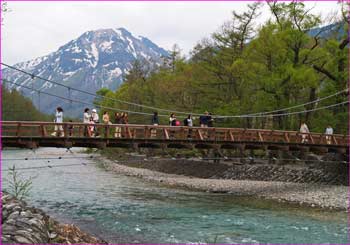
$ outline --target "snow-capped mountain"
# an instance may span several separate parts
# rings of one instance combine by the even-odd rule
[[[150,40],[142,36],[135,37],[130,32],[123,28],[116,29],[103,29],[86,32],[79,37],[60,47],[57,51],[45,56],[34,59],[29,61],[16,64],[14,66],[39,76],[76,88],[94,93],[101,88],[104,87],[114,90],[119,87],[123,80],[124,76],[132,66],[132,63],[137,59],[146,60],[156,65],[161,63],[162,58],[169,55],[167,51],[159,47]],[[35,89],[73,99],[86,101],[91,103],[94,98],[88,95],[79,93],[78,92],[37,79],[33,79],[29,76],[17,71],[7,68],[2,70],[2,77],[9,80],[25,86],[32,87],[32,82]],[[37,92],[32,92],[27,89],[14,85],[8,84],[9,88],[15,88],[22,91],[23,94],[33,99],[34,104],[42,111],[48,113],[53,113],[56,107],[60,105],[70,112],[70,116],[79,116],[85,106],[80,104],[65,102],[60,99],[43,94],[39,97]]]

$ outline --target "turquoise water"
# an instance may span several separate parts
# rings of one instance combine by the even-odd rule
[[[239,198],[231,195],[195,192],[165,187],[146,182],[140,179],[110,173],[94,164],[27,170],[20,170],[25,177],[33,176],[33,188],[27,200],[31,204],[46,211],[50,215],[62,221],[77,224],[85,230],[111,242],[130,243],[261,243],[349,243],[346,213],[337,211],[332,212],[281,204],[249,198]],[[15,164],[17,168],[49,165],[93,163],[86,155],[78,152],[70,153],[62,149],[43,148],[33,152],[26,150],[6,150],[2,152],[2,159],[23,158],[83,157],[78,159],[56,159],[28,161],[3,160],[2,165],[3,170]],[[3,186],[6,190],[7,184],[6,180],[7,172],[2,172]]]

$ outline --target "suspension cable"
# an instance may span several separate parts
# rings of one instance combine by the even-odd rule
[[[95,106],[93,103],[91,103],[79,100],[69,98],[62,96],[57,95],[42,91],[39,91],[42,93],[40,94],[45,94],[54,97],[71,102],[73,102],[91,106]],[[100,105],[98,105],[95,107],[116,111],[121,111],[126,112],[131,114],[150,115],[154,115],[150,113],[139,112],[135,111],[125,110],[124,109],[108,107]],[[29,87],[24,85],[19,84],[15,82],[10,81],[6,79],[4,79],[3,82],[8,83],[14,84],[21,87],[31,90],[33,89]],[[158,116],[168,117],[168,115],[160,115]],[[38,91],[40,90],[35,89],[34,90],[34,91]]]
[[[126,104],[160,111],[169,112],[180,114],[190,114],[198,116],[203,115],[199,113],[184,112],[166,109],[159,108],[131,102],[112,98],[100,95],[79,89],[68,86],[48,79],[39,76],[7,64],[1,62],[1,64],[11,69],[21,72],[30,76],[33,78],[35,77],[40,79],[57,85],[62,86],[70,90],[71,89],[83,93],[96,97],[113,101]],[[315,100],[301,104],[289,107],[279,109],[270,111],[253,113],[248,114],[234,115],[217,115],[216,118],[245,118],[254,116],[261,117],[262,115],[274,113],[276,112],[289,110],[307,105],[313,104],[330,98],[349,91],[349,88],[343,90],[327,96],[322,98],[319,98]],[[275,116],[279,116],[286,115],[283,113],[275,114]],[[147,115],[152,115],[151,113]],[[161,115],[164,116],[166,115]]]
[[[347,104],[349,103],[349,101],[345,101],[339,103],[321,107],[307,110],[293,112],[276,114],[260,115],[248,115],[226,116],[217,116],[214,118],[259,118],[272,117],[276,117],[292,115],[301,114],[309,112],[321,110]],[[131,114],[149,115],[153,115],[154,114],[148,113],[140,112],[121,109],[119,108],[115,108],[98,105],[97,107],[110,110],[127,112]],[[71,99],[64,97],[41,91],[41,93],[51,96],[56,97],[61,99],[78,103],[82,104],[96,106],[92,103],[73,99]],[[3,80],[3,82],[15,84],[16,85],[31,90],[32,88],[7,80]],[[160,114],[159,116],[165,117],[169,116]]]
[[[349,103],[349,101],[339,102],[341,103],[332,104],[330,105],[317,108],[315,108],[307,110],[293,112],[274,114],[267,114],[259,115],[261,114],[253,115],[247,115],[229,116],[219,116],[216,118],[260,118],[273,117],[277,117],[293,115],[316,111],[330,108],[339,106],[344,105]]]
[[[304,106],[320,102],[321,101],[325,100],[338,95],[349,91],[348,87],[347,89],[342,90],[330,95],[325,97],[319,98],[317,100],[311,101],[306,103],[293,106],[279,109],[271,111],[264,112],[260,112],[249,114],[245,114],[248,115],[259,115],[268,114],[276,112],[288,110]]]
[[[15,170],[32,170],[36,169],[51,168],[63,167],[76,166],[81,166],[81,165],[85,166],[89,164],[96,164],[94,163],[74,163],[72,164],[67,164],[53,165],[49,165],[37,166],[27,167],[15,168]],[[1,170],[4,172],[12,171],[11,169],[5,169]]]
[[[26,158],[4,158],[0,160],[5,161],[21,161],[26,160],[24,161],[41,160],[58,160],[75,159],[87,159],[87,158],[91,159],[94,157],[92,156],[76,157],[63,157],[59,156],[61,157],[54,157],[32,158],[24,157]]]
[[[86,91],[68,86],[61,83],[56,82],[42,77],[23,70],[7,64],[1,62],[0,64],[5,66],[9,68],[23,73],[32,77],[35,77],[44,81],[57,85],[73,90],[86,94],[103,99],[111,100],[112,101],[126,104],[141,107],[147,108],[149,109],[162,111],[175,113],[182,114],[191,114],[191,112],[186,112],[176,111],[149,106],[131,102],[112,98],[100,95]],[[193,115],[200,115],[202,114],[198,114],[194,113]]]
[[[297,161],[312,162],[319,161],[322,163],[335,163],[333,162],[342,163],[348,163],[346,164],[350,163],[346,161],[337,161],[313,160],[291,159],[284,159],[274,158],[270,159],[262,158],[257,158],[249,157],[247,158],[201,158],[201,160],[241,160],[245,159],[250,160],[269,160],[290,161]],[[15,168],[15,170],[29,170],[42,169],[49,168],[49,169],[61,167],[85,166],[89,165],[93,165],[97,164],[93,162],[91,163],[82,162],[82,163],[63,164],[53,165],[47,165],[37,166],[27,167]],[[182,159],[170,158],[172,159],[144,159],[136,160],[118,161],[116,160],[112,162],[117,164],[121,163],[126,162],[139,162],[141,161],[146,162],[150,160],[153,161],[159,161],[164,160],[177,161]],[[11,171],[13,170],[9,168],[10,169],[2,169],[2,172],[6,172]],[[242,162],[238,161],[234,161],[236,162],[230,162],[233,163],[238,164],[242,164]]]

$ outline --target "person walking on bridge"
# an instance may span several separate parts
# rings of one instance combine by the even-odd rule
[[[84,110],[83,117],[83,123],[88,124],[90,123],[91,114],[90,116],[89,112],[89,108],[85,108]],[[89,136],[88,130],[88,126],[84,126],[84,136],[86,136],[84,137]]]
[[[103,120],[104,124],[111,124],[109,115],[108,111],[104,111],[103,116]]]
[[[205,114],[199,117],[200,123],[200,127],[208,127],[209,114],[206,110]]]
[[[325,132],[326,136],[326,140],[327,144],[331,144],[332,142],[332,136],[330,135],[333,135],[333,129],[329,124],[328,127],[327,127]]]
[[[119,112],[115,112],[114,123],[117,124],[122,124],[122,118]],[[121,128],[120,126],[116,126],[115,131],[115,138],[121,138]]]
[[[301,143],[307,143],[308,141],[308,135],[310,132],[308,128],[308,127],[304,121],[301,125],[300,130],[300,134],[301,132],[302,139]]]
[[[169,118],[169,125],[172,126],[176,126],[176,117],[174,113],[171,113],[170,117]]]
[[[63,123],[63,109],[61,107],[57,107],[56,109],[55,118],[54,122],[57,123]],[[64,137],[64,134],[62,125],[55,125],[55,129],[54,127],[55,132],[51,135],[53,136],[57,136],[60,137],[58,136]]]
[[[92,113],[91,116],[93,120],[94,124],[99,124],[99,116],[96,109],[92,109]],[[95,126],[94,129],[94,133],[95,137],[98,136],[99,136],[99,131],[98,127]]]
[[[109,115],[108,111],[104,111],[103,116],[103,118],[102,119],[104,124],[107,125],[111,124]],[[107,126],[105,126],[105,136],[108,137],[109,137],[109,127]]]
[[[171,113],[169,119],[169,125],[172,126],[176,126],[176,117],[174,113]],[[170,138],[174,138],[175,134],[175,130],[169,130],[169,136]]]
[[[209,113],[207,117],[208,124],[207,122],[208,127],[214,127],[214,120],[212,116],[212,113]]]
[[[187,138],[188,137],[190,140],[192,137],[192,131],[191,127],[193,127],[193,121],[192,116],[190,113],[187,118],[184,121],[184,126],[185,126],[189,127],[188,132]]]
[[[158,112],[154,112],[153,116],[152,117],[151,124],[155,126],[158,126],[159,125],[159,121]],[[156,136],[157,130],[153,128],[151,130],[151,138],[157,137]]]
[[[128,124],[129,122],[128,118],[128,114],[127,112],[123,112],[122,114],[121,112],[121,123],[124,124]],[[127,126],[125,126],[122,131],[122,137],[124,137],[125,138],[130,136],[131,138],[131,133],[129,131]]]

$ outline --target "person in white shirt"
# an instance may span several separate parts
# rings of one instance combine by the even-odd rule
[[[83,123],[89,123],[90,121],[91,114],[90,116],[89,112],[89,108],[85,108],[83,116]]]
[[[332,142],[332,136],[331,136],[333,133],[333,129],[329,124],[327,128],[326,127],[326,132],[325,130],[327,144],[331,144]]]
[[[99,116],[96,109],[92,109],[92,113],[91,116],[93,120],[95,123],[99,123]]]
[[[192,127],[193,127],[193,119],[191,114],[189,114],[187,118],[186,118],[184,122],[186,122],[185,125],[185,126]],[[192,138],[192,129],[188,129],[188,134],[187,136],[189,139]]]
[[[89,108],[85,108],[84,110],[83,119],[83,123],[90,123],[91,114],[90,116],[89,112]],[[88,127],[86,126],[84,126],[84,136],[89,136]]]
[[[91,116],[93,120],[94,123],[97,124],[99,123],[99,116],[96,109],[92,109],[92,113]],[[99,136],[98,128],[95,126],[94,129],[95,136]]]
[[[171,113],[169,120],[169,125],[172,126],[176,126],[176,117],[174,113]]]
[[[304,121],[301,125],[300,130],[301,135],[302,133],[301,137],[302,135],[302,139],[301,143],[307,143],[308,141],[308,137],[309,131],[308,127]]]
[[[55,118],[54,122],[57,123],[63,123],[63,109],[61,107],[57,107],[56,109]],[[55,125],[54,132],[50,135],[55,136],[59,136],[64,137],[63,126],[61,125]]]

